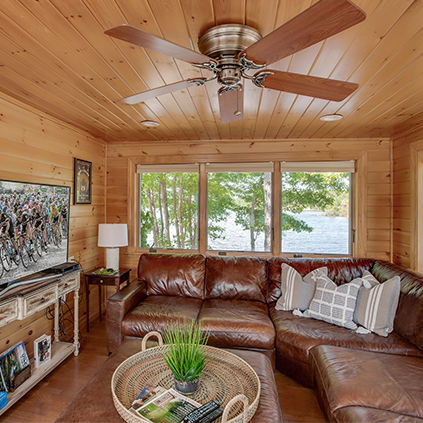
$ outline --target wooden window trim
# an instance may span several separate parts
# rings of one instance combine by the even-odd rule
[[[410,265],[412,269],[418,272],[423,272],[423,150],[422,141],[416,145],[411,145],[410,148],[410,204]]]
[[[350,158],[356,161],[356,169],[352,177],[353,193],[352,197],[353,207],[352,225],[355,232],[355,241],[352,247],[352,257],[366,257],[367,247],[367,152],[358,157]],[[128,254],[139,254],[150,250],[138,248],[139,184],[137,170],[137,164],[128,158],[128,234],[130,241],[128,248]],[[281,242],[280,238],[281,222],[281,199],[280,162],[275,160],[273,175],[273,226],[274,234],[272,248],[272,252],[242,252],[225,251],[226,256],[242,255],[266,257],[281,256],[290,257],[294,254],[281,254]],[[199,253],[207,255],[217,255],[219,251],[207,251],[207,171],[205,163],[199,163],[199,237],[198,250],[157,249],[157,252],[192,253]],[[345,257],[345,255],[327,254],[326,257]],[[320,257],[322,255],[304,254],[304,257]]]

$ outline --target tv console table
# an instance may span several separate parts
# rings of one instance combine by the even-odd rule
[[[6,406],[0,410],[0,416],[7,410],[72,353],[76,356],[79,354],[79,304],[80,270],[76,270],[62,275],[55,275],[50,279],[14,288],[0,297],[0,327],[4,326],[16,320],[23,320],[42,310],[54,305],[54,338],[52,344],[52,349],[51,360],[38,368],[34,367],[32,359],[31,362],[31,377],[28,379],[13,392],[8,393],[8,402]],[[61,342],[59,339],[59,306],[61,297],[73,291],[74,295],[74,337],[73,342]]]

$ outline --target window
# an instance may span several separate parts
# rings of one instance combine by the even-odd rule
[[[352,175],[356,163],[349,162],[282,162],[277,164],[278,172],[274,173],[275,163],[227,163],[168,165],[137,165],[139,181],[138,210],[139,219],[138,248],[145,248],[205,251],[249,252],[283,254],[318,254],[351,255],[353,243],[352,214]],[[276,217],[273,211],[273,204],[278,209]]]
[[[212,250],[272,252],[272,179],[273,163],[246,163],[244,164],[213,164],[207,165],[208,202],[207,211],[207,249]]]
[[[350,255],[352,250],[351,201],[351,174],[354,170],[354,162],[315,162],[313,163],[281,163],[282,207],[281,230],[281,247],[282,253],[335,254]]]
[[[136,167],[139,174],[139,205],[140,209],[139,218],[139,248],[148,248],[154,246],[155,248],[198,249],[198,192],[199,188],[198,165],[168,166],[140,165]]]

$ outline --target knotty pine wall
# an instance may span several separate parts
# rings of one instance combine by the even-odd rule
[[[393,188],[393,262],[416,271],[423,272],[422,241],[423,234],[422,230],[423,220],[422,210],[423,192],[423,177],[422,168],[423,146],[423,128],[419,128],[405,135],[394,137],[393,142],[393,177],[394,181]]]
[[[69,255],[81,262],[85,271],[103,264],[103,249],[97,247],[97,231],[98,223],[105,223],[105,182],[106,146],[104,142],[35,110],[0,92],[0,149],[1,155],[0,178],[20,181],[70,186],[73,194],[74,164],[75,157],[93,162],[93,196],[91,205],[75,205],[71,198],[70,221],[70,240]],[[53,323],[45,318],[45,312],[41,312],[23,321],[17,321],[0,328],[0,352],[22,340],[26,342],[29,353],[33,351],[33,340],[44,333],[48,334],[52,331]],[[90,319],[98,317],[98,304],[97,289],[93,289],[90,301]],[[80,327],[86,326],[85,295],[80,307]],[[73,295],[68,295],[68,303],[73,308]]]
[[[135,164],[195,163],[259,161],[302,161],[357,160],[358,172],[355,177],[360,189],[356,195],[360,204],[356,211],[357,220],[356,224],[361,235],[357,240],[357,256],[391,260],[391,226],[392,222],[391,209],[392,188],[391,179],[391,141],[386,139],[340,139],[308,140],[257,140],[203,141],[181,142],[176,141],[160,142],[129,142],[108,144],[107,157],[106,221],[112,223],[131,223],[136,213],[134,204]],[[141,251],[129,247],[126,251],[121,248],[121,264],[133,268],[132,277],[136,275],[138,259]],[[130,244],[135,245],[135,233],[130,229]]]

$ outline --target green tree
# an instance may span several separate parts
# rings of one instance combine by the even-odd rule
[[[226,219],[229,215],[229,211],[233,209],[235,205],[235,200],[230,187],[233,186],[233,178],[226,176],[229,174],[223,173],[208,173],[208,227],[207,229],[208,237],[213,240],[220,238],[224,229],[218,224]]]
[[[148,249],[148,236],[152,231],[154,246],[158,248],[184,248],[193,249],[197,248],[198,234],[198,204],[197,200],[198,192],[198,174],[194,173],[146,173],[141,175],[141,187],[140,246]]]
[[[232,208],[236,215],[235,222],[250,232],[250,245],[251,251],[256,251],[256,241],[259,234],[265,232],[265,207],[264,172],[258,172],[256,173],[237,173],[233,174],[236,182],[233,186],[233,192],[236,199]]]

